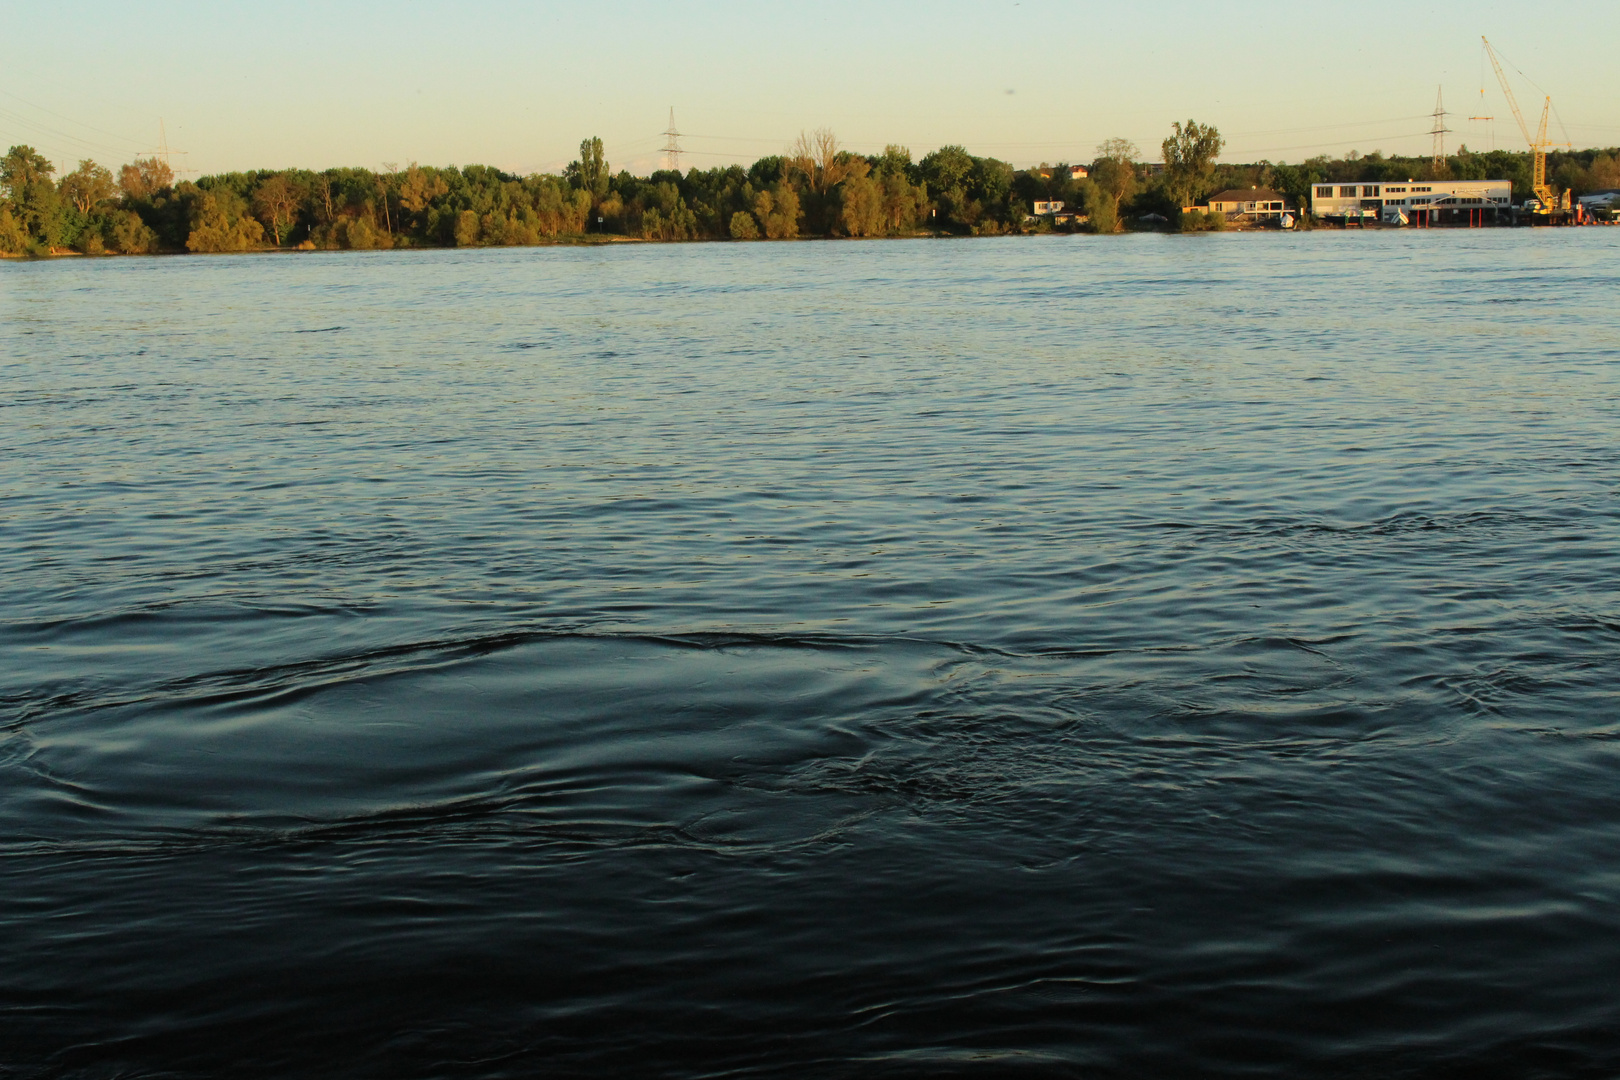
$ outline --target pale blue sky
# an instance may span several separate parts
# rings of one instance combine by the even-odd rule
[[[1427,152],[1436,87],[1443,84],[1455,142],[1486,148],[1491,126],[1467,117],[1494,114],[1497,146],[1523,146],[1489,70],[1481,109],[1481,32],[1549,94],[1576,146],[1620,144],[1620,81],[1614,2],[1527,6],[1486,0],[1460,5],[1396,3],[1060,3],[1047,0],[820,1],[798,5],[731,2],[522,3],[208,2],[153,0],[142,4],[0,0],[6,44],[0,71],[0,145],[27,142],[65,166],[86,155],[114,166],[156,146],[160,116],[185,166],[204,172],[257,167],[485,163],[520,172],[561,169],[587,134],[604,138],[612,165],[643,173],[661,165],[662,132],[672,105],[693,165],[744,162],[784,149],[800,131],[830,126],[849,147],[869,152],[895,141],[920,154],[949,142],[1020,164],[1090,158],[1101,139],[1132,138],[1151,159],[1173,120],[1192,118],[1217,125],[1229,141],[1225,159],[1298,161],[1321,152]],[[1539,114],[1540,94],[1521,80],[1520,103]]]

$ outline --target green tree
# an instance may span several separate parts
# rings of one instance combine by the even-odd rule
[[[254,190],[252,200],[253,211],[260,221],[270,228],[277,248],[281,246],[283,232],[289,230],[296,220],[299,209],[308,192],[284,174],[277,173],[260,182]]]
[[[119,193],[110,171],[90,160],[80,160],[77,170],[62,177],[58,186],[60,193],[83,215],[88,215],[101,203],[110,201]]]
[[[113,213],[106,231],[113,250],[125,254],[148,254],[157,250],[158,240],[156,233],[133,211],[119,210]]]
[[[846,179],[841,186],[840,229],[846,235],[856,237],[876,236],[885,232],[884,194],[878,182],[867,175]]]
[[[337,238],[344,248],[350,250],[360,250],[385,249],[392,246],[391,238],[387,232],[377,228],[372,220],[364,215],[342,219],[337,230]]]
[[[121,167],[118,184],[127,199],[138,201],[150,201],[173,186],[174,174],[170,166],[154,157],[138,160]]]
[[[760,233],[754,217],[749,213],[744,211],[738,211],[732,215],[729,226],[730,235],[733,239],[742,240],[755,240],[759,238]]]
[[[918,165],[919,171],[931,190],[944,191],[964,185],[974,168],[974,158],[961,146],[950,145],[941,148],[925,156]]]
[[[770,189],[756,193],[753,211],[766,238],[771,239],[791,239],[797,237],[799,230],[798,222],[800,207],[798,196],[792,185],[786,182],[779,182]]]
[[[11,147],[0,161],[0,187],[14,203],[26,198],[30,189],[51,183],[51,177],[55,170],[54,165],[31,147],[23,144]]]
[[[479,237],[479,222],[478,215],[470,209],[459,212],[455,220],[454,229],[454,241],[456,246],[465,247],[477,244]]]
[[[926,185],[910,183],[905,173],[880,173],[884,216],[887,231],[891,234],[899,234],[915,230],[927,213],[929,199]]]
[[[1089,179],[1100,189],[1112,196],[1116,208],[1128,201],[1137,189],[1136,160],[1141,153],[1134,143],[1127,139],[1115,137],[1107,140],[1098,146]]]
[[[226,253],[252,250],[261,244],[264,234],[262,226],[249,214],[243,200],[229,189],[205,190],[183,183],[189,203],[191,229],[185,247],[195,253]]]
[[[1594,190],[1620,189],[1620,156],[1599,153],[1595,156],[1587,172],[1584,189],[1589,191]]]
[[[0,161],[0,189],[10,201],[15,221],[28,235],[33,245],[46,251],[68,241],[69,224],[63,212],[64,206],[51,177],[55,170],[54,165],[28,145],[12,146]]]
[[[610,173],[610,168],[604,157],[603,143],[598,136],[581,141],[579,159],[569,166],[568,174],[573,186],[580,188],[599,198],[607,193]]]
[[[1173,134],[1162,142],[1162,150],[1165,166],[1165,183],[1167,192],[1183,207],[1209,191],[1215,162],[1224,146],[1224,141],[1215,128],[1189,119],[1185,126],[1178,122],[1173,125]]]
[[[449,192],[449,186],[436,170],[422,168],[412,161],[401,177],[399,187],[399,204],[410,215],[418,215],[427,210],[431,203]]]
[[[1119,231],[1118,201],[1113,194],[1088,178],[1080,186],[1083,201],[1088,217],[1088,227],[1093,233],[1110,234]]]
[[[27,232],[12,214],[8,206],[0,203],[0,253],[11,255],[20,255],[25,253],[29,246],[29,238]]]

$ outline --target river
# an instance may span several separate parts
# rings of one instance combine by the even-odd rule
[[[392,1076],[1598,1076],[1620,1067],[1620,231],[1508,230],[681,245],[12,262],[0,271],[0,1069],[18,1077]]]

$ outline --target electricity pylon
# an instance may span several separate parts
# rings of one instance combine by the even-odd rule
[[[676,126],[673,107],[671,106],[669,114],[669,125],[667,130],[663,133],[666,137],[666,144],[664,148],[667,168],[676,172],[680,172],[680,155],[684,153],[678,141],[680,134]]]

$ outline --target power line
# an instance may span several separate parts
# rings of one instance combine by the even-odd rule
[[[5,90],[0,90],[0,94],[38,111],[75,125],[108,137],[131,146],[137,145],[134,141],[128,140],[122,135],[107,131],[46,108]],[[120,152],[132,152],[127,150]]]
[[[130,154],[131,150],[115,147],[98,141],[86,139],[45,125],[9,110],[0,109],[0,115],[14,123],[38,133],[69,141],[94,151],[106,151],[115,155]]]

